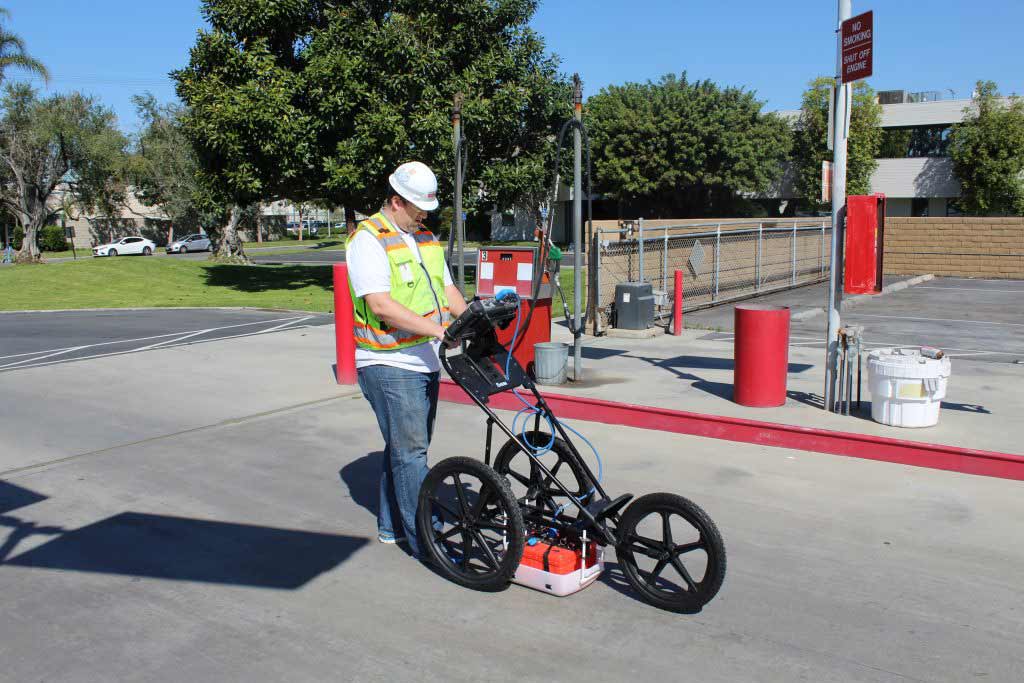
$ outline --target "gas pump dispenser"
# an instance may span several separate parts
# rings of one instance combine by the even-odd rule
[[[540,287],[534,292],[534,276],[543,266],[538,262],[539,250],[533,247],[479,248],[476,272],[476,295],[482,298],[494,297],[506,290],[514,291],[532,313],[518,332],[514,347],[509,347],[513,340],[514,329],[510,327],[496,330],[499,342],[510,349],[517,362],[533,376],[534,344],[551,341],[551,330],[552,288],[547,270],[541,273]]]

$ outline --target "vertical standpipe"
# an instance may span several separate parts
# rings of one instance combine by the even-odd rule
[[[850,99],[850,87],[842,82],[842,22],[851,17],[851,0],[838,0],[838,15],[836,29],[835,105],[833,109],[833,121],[834,149],[832,191],[832,231],[829,288],[827,304],[827,331],[826,374],[824,392],[824,408],[830,412],[834,409],[838,362],[838,333],[840,326],[841,288],[843,261],[841,250],[845,216],[847,151]]]
[[[581,345],[582,277],[583,264],[582,259],[583,246],[582,241],[582,144],[580,127],[576,126],[573,131],[574,141],[573,213],[574,281],[574,325],[575,329],[573,354],[574,362],[574,381],[582,380]],[[582,121],[582,85],[578,74],[574,74],[574,117],[578,123]]]

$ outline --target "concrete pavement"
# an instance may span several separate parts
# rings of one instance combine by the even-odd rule
[[[375,471],[380,441],[372,415],[358,391],[332,382],[333,329],[326,326],[0,374],[0,414],[7,439],[0,455],[0,525],[8,536],[0,548],[0,584],[7,617],[0,622],[0,677],[10,680],[232,679],[345,680],[622,680],[627,678],[772,681],[1019,680],[1024,674],[1024,608],[1018,586],[1024,551],[1019,483],[895,465],[580,422],[574,424],[601,449],[608,492],[672,490],[696,500],[717,521],[729,550],[729,570],[721,594],[698,616],[663,613],[632,598],[613,566],[600,584],[561,600],[516,587],[497,594],[477,594],[443,581],[396,549],[374,542]],[[431,459],[479,454],[484,422],[476,409],[442,403]],[[186,354],[197,354],[204,370],[193,378],[172,371]]]

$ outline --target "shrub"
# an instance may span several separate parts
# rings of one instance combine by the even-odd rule
[[[50,252],[64,251],[68,248],[64,230],[62,227],[55,225],[50,225],[42,228],[38,234],[37,243],[41,251]]]

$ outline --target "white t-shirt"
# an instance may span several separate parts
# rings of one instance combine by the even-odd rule
[[[365,231],[359,231],[353,238],[346,251],[345,259],[348,265],[348,273],[356,298],[372,293],[391,292],[391,269],[385,249],[375,237]],[[356,348],[356,368],[372,365],[386,365],[424,373],[440,371],[440,363],[438,357],[439,341],[435,340],[411,347],[390,351],[384,351]],[[421,261],[413,234],[398,230],[417,263]],[[453,283],[446,263],[443,274],[445,287]]]

